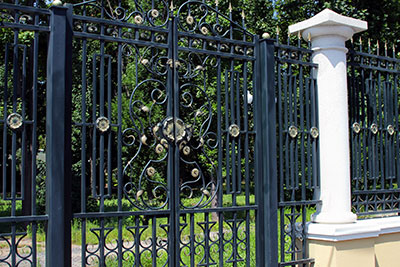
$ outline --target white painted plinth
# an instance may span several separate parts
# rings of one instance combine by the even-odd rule
[[[330,224],[308,223],[306,227],[307,235],[307,239],[326,241],[330,241],[335,242],[377,237],[381,235],[386,234],[400,233],[400,216],[394,217],[374,218],[370,219],[358,220],[357,222],[350,224]]]
[[[312,62],[318,64],[316,76],[318,89],[319,134],[320,156],[320,188],[318,194],[322,204],[318,206],[317,213],[313,215],[312,220],[319,223],[351,223],[356,221],[356,215],[351,212],[350,169],[349,129],[348,118],[347,83],[346,52],[345,41],[351,38],[353,34],[367,29],[367,22],[342,16],[328,9],[326,9],[314,17],[289,27],[290,34],[301,32],[304,39],[311,39],[313,53]]]

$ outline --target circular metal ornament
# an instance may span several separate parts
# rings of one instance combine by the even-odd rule
[[[192,169],[191,174],[194,178],[197,178],[198,177],[200,173],[198,169],[197,168],[193,168],[195,169]]]
[[[318,128],[314,127],[313,126],[310,130],[311,135],[314,139],[318,138],[319,134],[319,132]]]
[[[361,131],[361,128],[359,123],[355,122],[356,123],[353,123],[352,127],[353,131],[357,134]]]
[[[149,167],[148,169],[147,167],[146,173],[147,171],[147,175],[151,177],[152,175],[153,177],[156,171],[154,167]]]
[[[200,30],[203,35],[207,35],[209,32],[208,28],[204,26],[203,27],[202,26]]]
[[[143,19],[141,15],[136,15],[134,18],[134,22],[137,24],[142,24],[143,23]]]
[[[163,126],[163,134],[169,139],[173,141],[175,138],[177,143],[187,137],[186,127],[184,122],[180,119],[175,119],[171,117],[167,119],[166,119]]]
[[[154,8],[151,12],[151,14],[153,18],[157,18],[159,15],[159,11],[155,9]]]
[[[376,125],[375,123],[371,125],[370,129],[373,134],[377,134],[378,130],[378,128],[377,123]]]
[[[230,124],[229,131],[229,132],[231,136],[236,138],[237,137],[238,137],[240,133],[240,129],[238,125],[234,124],[232,124],[231,126]]]
[[[183,147],[183,151],[182,149],[184,155],[186,155],[186,156],[190,154],[190,147],[188,146]]]
[[[391,135],[393,135],[395,131],[394,128],[394,126],[392,125],[388,125],[387,128],[388,133]]]
[[[99,131],[104,133],[105,132],[109,129],[110,125],[110,124],[109,120],[105,117],[101,117],[97,118],[96,122],[96,126]]]
[[[298,132],[298,130],[296,126],[290,126],[288,130],[290,137],[295,138],[297,136]]]
[[[164,146],[160,144],[157,144],[156,149],[155,147],[155,151],[157,154],[161,154],[164,150]]]
[[[23,123],[23,119],[21,115],[17,113],[11,113],[7,118],[7,123],[10,128],[14,130],[15,130],[21,127]]]
[[[190,15],[188,15],[186,19],[186,22],[190,25],[192,25],[194,22],[194,17]]]

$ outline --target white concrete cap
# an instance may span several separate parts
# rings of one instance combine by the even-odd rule
[[[327,224],[311,223],[307,223],[306,228],[307,235],[308,239],[328,241],[333,241],[333,242],[350,240],[377,237],[380,235],[385,234],[400,233],[400,219],[399,215],[394,217],[374,218],[362,220],[358,220],[356,223],[350,224]]]
[[[353,34],[356,33],[361,32],[368,29],[368,25],[366,21],[364,21],[341,15],[329,9],[325,9],[313,17],[304,21],[289,26],[289,34],[297,34],[298,32],[302,33],[303,31],[313,27],[324,26],[345,26],[349,27],[353,30]]]

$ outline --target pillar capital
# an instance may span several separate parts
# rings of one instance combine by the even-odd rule
[[[348,17],[341,15],[329,9],[325,9],[313,17],[304,21],[297,23],[288,27],[291,34],[298,34],[299,31],[305,40],[314,39],[323,36],[329,36],[336,35],[342,37],[345,41],[349,39],[356,33],[361,32],[367,30],[368,26],[367,22],[361,20]]]

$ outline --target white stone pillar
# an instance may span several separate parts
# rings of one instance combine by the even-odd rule
[[[320,181],[319,198],[323,201],[312,218],[313,222],[324,223],[350,223],[356,221],[356,215],[351,212],[350,164],[349,126],[348,118],[347,83],[346,52],[345,41],[350,39],[355,33],[367,30],[367,22],[340,15],[328,9],[326,9],[310,19],[290,26],[288,32],[296,34],[301,33],[304,39],[311,40],[313,53],[312,62],[318,64],[318,69],[316,74],[318,90],[320,163]]]

